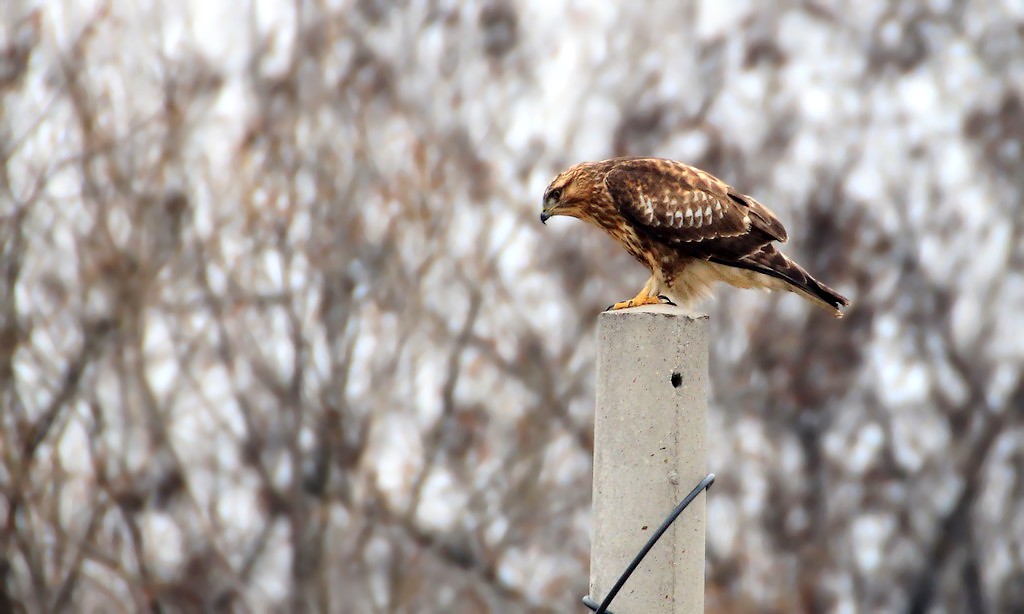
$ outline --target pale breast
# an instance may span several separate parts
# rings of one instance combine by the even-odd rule
[[[619,229],[617,233],[613,233],[614,237],[621,242],[625,249],[637,260],[642,264],[653,270],[659,268],[657,249],[650,240],[640,237],[633,228],[627,225]]]

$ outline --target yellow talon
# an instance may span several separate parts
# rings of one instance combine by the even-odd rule
[[[610,306],[607,310],[615,310],[653,304],[661,304],[659,297],[647,294],[648,291],[646,287],[642,292],[633,298],[626,301],[616,303]]]

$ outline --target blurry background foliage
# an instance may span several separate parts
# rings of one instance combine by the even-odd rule
[[[792,232],[789,252],[856,303],[841,322],[790,297],[724,289],[712,304],[711,469],[719,475],[708,501],[708,612],[1024,611],[1024,211],[1024,5],[1017,0],[727,1],[656,2],[289,0],[234,1],[6,0],[0,9],[0,612],[570,612],[587,589],[596,313],[640,287],[646,273],[600,232],[564,218],[542,227],[537,220],[542,189],[556,172],[577,161],[626,154],[660,154],[704,167],[774,208]]]

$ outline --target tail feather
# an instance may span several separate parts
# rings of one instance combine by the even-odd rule
[[[799,265],[777,250],[771,243],[753,253],[736,260],[709,259],[713,262],[756,272],[781,280],[788,285],[787,289],[803,296],[812,302],[830,311],[838,318],[844,316],[840,308],[850,306],[850,300],[814,278]]]

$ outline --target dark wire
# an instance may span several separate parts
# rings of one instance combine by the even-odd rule
[[[651,536],[618,579],[603,601],[599,604],[588,595],[583,598],[582,603],[597,614],[615,614],[608,610],[609,605],[638,566],[652,548],[678,517],[699,494],[709,488],[715,481],[715,473],[710,473],[700,481],[672,511],[659,527]]]

